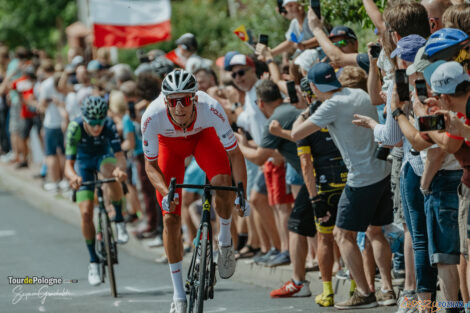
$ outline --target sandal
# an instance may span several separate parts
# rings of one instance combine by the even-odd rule
[[[235,259],[242,259],[251,258],[255,256],[258,251],[259,253],[260,249],[261,248],[253,248],[252,246],[248,245],[247,245],[241,249],[235,256]]]

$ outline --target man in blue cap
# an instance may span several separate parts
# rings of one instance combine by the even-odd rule
[[[304,121],[297,121],[292,133],[293,140],[299,140],[323,128],[327,127],[335,143],[338,148],[349,171],[346,186],[339,201],[336,223],[334,234],[344,260],[356,283],[357,287],[351,298],[334,306],[341,309],[368,308],[377,306],[375,291],[370,289],[364,272],[361,253],[356,242],[357,232],[365,232],[372,244],[374,255],[382,277],[383,285],[381,292],[390,294],[390,301],[396,301],[391,282],[391,253],[389,244],[385,238],[381,227],[393,222],[393,208],[391,199],[390,180],[390,165],[385,161],[378,159],[374,156],[377,145],[374,141],[373,133],[369,130],[352,124],[354,114],[358,113],[376,120],[378,119],[377,111],[372,105],[368,94],[363,90],[342,87],[335,74],[333,67],[326,63],[318,63],[309,70],[308,77],[311,87],[318,99],[324,101],[314,114],[307,119],[306,112],[298,117]]]

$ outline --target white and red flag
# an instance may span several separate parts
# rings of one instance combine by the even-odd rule
[[[121,48],[134,48],[161,41],[171,39],[171,26],[170,22],[171,14],[171,9],[170,0],[90,0],[90,12],[93,23],[94,35],[94,45],[97,47],[115,46]]]

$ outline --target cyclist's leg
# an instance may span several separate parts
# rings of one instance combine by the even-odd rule
[[[98,258],[95,251],[95,228],[93,222],[94,193],[93,186],[81,186],[77,192],[76,198],[81,214],[81,225],[82,231],[90,256],[90,262],[93,263],[98,262]],[[78,175],[82,177],[82,181],[89,181],[94,179],[94,170],[93,161],[92,159],[85,161],[76,160],[75,169]]]
[[[227,154],[220,141],[214,129],[210,128],[201,132],[197,145],[194,151],[194,155],[197,162],[206,174],[211,184],[217,186],[231,186],[232,182],[230,165]],[[219,244],[222,246],[231,246],[231,235],[230,231],[232,211],[234,206],[235,193],[228,191],[216,191],[214,199],[215,201],[215,209],[220,218]]]
[[[176,193],[180,194],[180,199],[175,211],[170,213],[166,212],[162,210],[164,227],[163,236],[164,246],[170,268],[174,291],[173,300],[179,300],[186,299],[182,275],[182,268],[183,248],[181,230],[181,189],[176,189]],[[175,177],[178,184],[183,183],[185,169],[184,162],[186,156],[185,151],[185,142],[182,141],[180,145],[174,145],[178,142],[178,138],[171,138],[167,140],[165,137],[160,137],[159,148],[158,165],[162,172],[168,185],[172,177]],[[157,198],[161,206],[163,197],[157,190]],[[186,142],[186,145],[190,145],[190,142]],[[180,148],[179,150],[174,148],[175,146]]]
[[[115,214],[114,221],[117,222],[123,222],[122,208],[123,198],[124,198],[121,183],[117,182],[107,184],[107,189],[108,187],[110,192],[109,194],[112,205],[115,210]],[[108,155],[104,155],[99,161],[99,172],[103,178],[113,178],[113,172],[116,166],[116,160],[114,156]]]

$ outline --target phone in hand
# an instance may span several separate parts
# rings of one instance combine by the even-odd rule
[[[400,102],[401,101],[406,101],[410,100],[409,91],[409,80],[407,75],[406,74],[406,70],[400,69],[395,71],[395,82],[397,86],[397,90]]]
[[[283,4],[283,0],[277,0],[278,9],[280,14],[287,14],[287,10],[284,8]]]
[[[315,13],[318,17],[320,20],[321,18],[320,1],[321,0],[310,0],[310,5],[312,9],[313,9]]]
[[[265,34],[260,34],[259,36],[258,43],[268,46],[268,44],[269,36]]]
[[[420,132],[431,131],[441,130],[445,130],[445,122],[444,115],[440,114],[425,116],[418,117],[418,127]]]
[[[287,81],[287,87],[288,95],[290,99],[290,103],[298,103],[299,101],[299,99],[298,99],[294,81]]]
[[[380,53],[382,48],[381,48],[380,44],[374,44],[376,45],[372,45],[370,49],[370,53],[372,57],[373,58],[375,59],[379,57]]]
[[[426,85],[426,81],[421,79],[415,81],[415,86],[419,100],[422,102],[424,102],[428,97],[428,91]]]
[[[135,104],[133,101],[129,101],[128,103],[129,117],[134,120],[137,116],[136,117]]]

